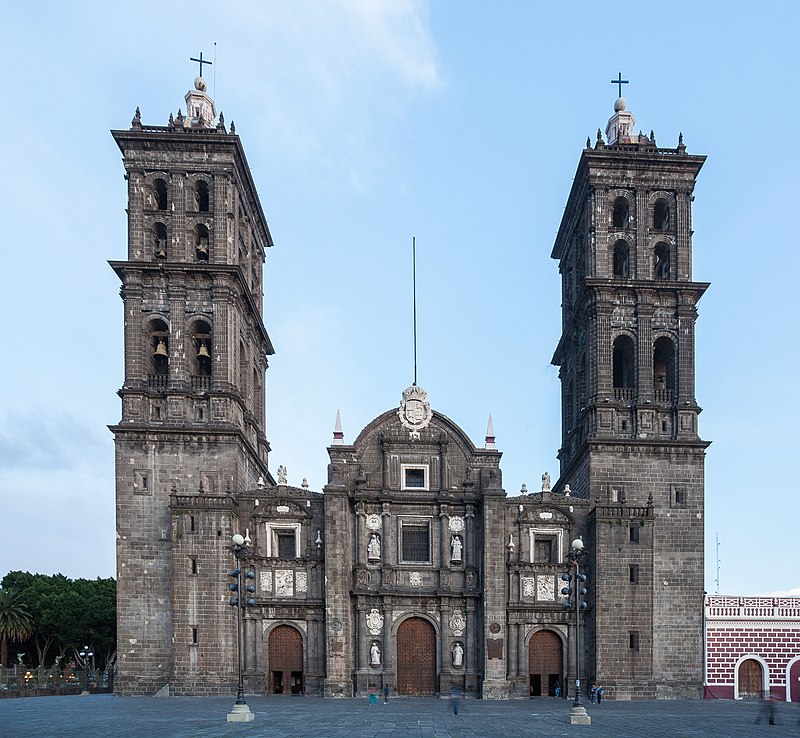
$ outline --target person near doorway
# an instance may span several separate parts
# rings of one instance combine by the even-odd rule
[[[602,701],[604,694],[604,689],[602,686],[597,688],[597,702],[599,705]]]
[[[560,690],[561,692],[560,684],[556,684],[555,687],[555,696],[556,698],[560,697]]]
[[[592,686],[590,690],[590,700],[592,704],[595,704],[597,700],[597,689],[596,685],[592,685]]]
[[[383,700],[384,704],[388,704],[389,692],[389,687],[388,685],[384,685],[383,690]]]

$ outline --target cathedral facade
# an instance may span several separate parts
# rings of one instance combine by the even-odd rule
[[[117,468],[118,694],[229,694],[236,688],[237,644],[228,573],[236,564],[229,544],[234,533],[246,536],[245,568],[253,574],[242,621],[245,691],[350,697],[388,686],[394,694],[506,698],[565,694],[574,682],[602,684],[610,698],[698,698],[702,696],[704,456],[707,443],[699,439],[694,384],[694,328],[697,302],[707,286],[691,279],[692,189],[704,158],[632,133],[634,121],[621,97],[603,137],[583,150],[552,255],[558,261],[563,283],[563,333],[552,361],[561,369],[562,437],[559,480],[510,498],[506,493],[491,423],[479,448],[452,420],[433,409],[426,392],[415,384],[347,444],[338,419],[329,451],[328,482],[320,492],[287,484],[285,470],[269,473],[264,372],[273,351],[262,312],[263,258],[272,241],[240,139],[223,121],[199,77],[180,111],[163,126],[143,125],[138,109],[130,129],[112,132],[122,153],[128,188],[128,256],[111,264],[122,282],[126,359],[121,421],[114,426]],[[562,574],[568,570],[571,541],[584,541],[585,601],[579,633]]]

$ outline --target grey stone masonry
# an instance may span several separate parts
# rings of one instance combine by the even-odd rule
[[[661,148],[645,136],[623,135],[607,146],[601,139],[582,153],[553,251],[562,276],[563,332],[552,362],[560,367],[562,390],[562,442],[559,454],[561,473],[557,489],[569,484],[574,494],[593,504],[588,520],[590,567],[587,630],[588,676],[621,698],[697,698],[701,696],[703,579],[704,457],[708,443],[699,438],[698,420],[701,409],[696,402],[694,327],[697,303],[709,285],[693,281],[691,207],[695,180],[706,157],[687,154],[682,138],[675,149]],[[619,100],[615,111],[625,111],[625,101]]]

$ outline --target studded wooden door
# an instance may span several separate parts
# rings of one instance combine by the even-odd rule
[[[743,698],[762,698],[763,674],[761,664],[753,659],[747,659],[740,664],[738,672],[738,688],[739,696]]]
[[[433,626],[427,621],[421,618],[410,618],[402,623],[398,629],[397,638],[397,693],[403,695],[432,695],[436,693],[436,636]]]
[[[800,703],[800,660],[796,660],[790,667],[789,680],[789,692],[790,700],[794,703]]]
[[[271,632],[269,639],[269,691],[274,694],[295,694],[303,692],[303,647],[301,634],[293,627],[286,625],[280,625]]]
[[[531,696],[555,696],[555,685],[561,682],[562,664],[562,644],[560,639],[553,631],[542,630],[534,633],[529,643],[529,683]]]

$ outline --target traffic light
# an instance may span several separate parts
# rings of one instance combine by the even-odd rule
[[[575,608],[576,598],[578,601],[578,608],[585,609],[589,606],[582,598],[586,596],[587,590],[584,585],[587,578],[584,573],[579,573],[576,580],[576,575],[570,572],[566,572],[562,574],[561,579],[568,584],[561,588],[561,594],[570,598],[562,604],[562,609],[569,610]]]

